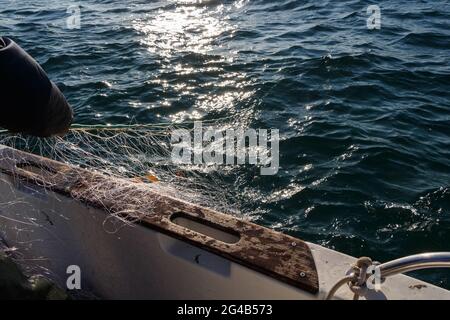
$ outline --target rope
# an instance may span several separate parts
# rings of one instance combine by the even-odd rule
[[[155,124],[108,124],[106,125],[102,124],[90,125],[78,124],[74,124],[70,127],[69,131],[75,132],[98,131],[127,131],[132,130],[155,129],[161,129],[171,127],[177,124],[163,123],[157,123]],[[11,132],[6,129],[0,129],[0,134],[7,134]],[[183,123],[184,125],[187,123]]]
[[[348,284],[350,290],[354,293],[353,300],[358,300],[360,296],[365,294],[367,290],[366,284],[367,278],[367,270],[373,263],[371,259],[367,257],[360,257],[357,261],[351,268],[349,271],[350,274],[339,280],[330,290],[325,299],[327,300],[331,300],[335,294],[344,284]]]
[[[185,121],[181,123],[167,123],[167,122],[147,124],[96,124],[92,125],[80,124],[72,124],[69,130],[74,132],[81,131],[124,131],[131,130],[154,129],[161,129],[168,128],[181,125],[192,125],[196,120],[192,120],[190,121]],[[209,124],[215,124],[219,121],[229,120],[233,117],[229,116],[219,118],[207,120],[201,120],[202,124],[206,125]],[[0,129],[0,134],[9,133],[11,132],[5,129]]]
[[[331,300],[337,291],[338,290],[345,284],[347,284],[355,280],[355,277],[353,273],[352,275],[348,276],[345,277],[339,280],[330,290],[328,294],[325,299],[327,300]]]

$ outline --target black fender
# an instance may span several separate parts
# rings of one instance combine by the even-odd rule
[[[0,37],[0,126],[13,132],[27,134],[39,137],[48,137],[54,135],[60,135],[67,132],[73,120],[73,111],[64,96],[58,88],[48,77],[40,65],[17,44],[11,39],[4,37]]]

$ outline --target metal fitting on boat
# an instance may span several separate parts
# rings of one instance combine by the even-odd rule
[[[378,266],[381,272],[382,279],[384,278],[398,274],[425,269],[434,268],[450,268],[450,252],[437,252],[435,253],[426,253],[413,255],[401,258],[388,262],[382,264]]]
[[[351,267],[344,277],[333,286],[325,298],[328,300],[332,299],[339,288],[345,284],[349,286],[350,290],[354,293],[354,300],[358,300],[360,296],[366,295],[367,291],[371,289],[367,285],[372,273],[367,271],[370,269],[378,271],[379,280],[382,284],[387,277],[412,271],[433,268],[450,268],[450,252],[438,252],[434,253],[427,253],[412,255],[394,260],[381,264],[377,262],[373,262],[369,257],[362,257],[357,260],[356,264]]]
[[[360,296],[365,295],[368,290],[366,283],[369,277],[368,269],[372,266],[376,266],[380,264],[377,262],[373,262],[371,258],[367,257],[362,257],[357,260],[356,264],[351,267],[347,273],[348,276],[352,276],[353,280],[348,282],[348,285],[351,291],[356,295]]]

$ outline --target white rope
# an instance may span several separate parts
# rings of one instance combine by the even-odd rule
[[[354,293],[353,300],[358,300],[361,295],[364,295],[367,289],[366,285],[367,277],[367,270],[373,263],[371,259],[367,257],[360,257],[357,261],[351,268],[351,273],[338,281],[330,290],[326,297],[326,300],[331,300],[339,289],[345,284],[348,284],[350,290]]]

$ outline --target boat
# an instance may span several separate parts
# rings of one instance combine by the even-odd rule
[[[367,258],[357,258],[266,228],[245,220],[186,202],[160,192],[150,184],[136,183],[128,179],[114,178],[95,171],[73,166],[4,146],[0,146],[0,238],[7,247],[13,248],[21,267],[27,274],[42,273],[65,289],[73,265],[80,270],[81,289],[103,299],[234,299],[270,300],[369,299],[450,299],[450,291],[402,274],[408,271],[433,267],[449,267],[450,253],[421,254],[379,264]],[[380,272],[380,287],[372,288],[367,280],[371,277],[370,269]]]

